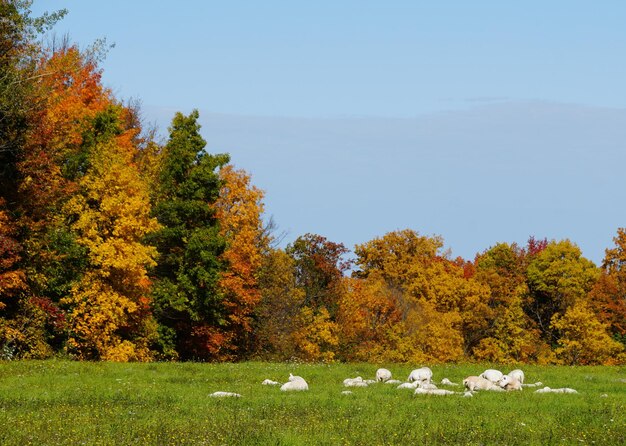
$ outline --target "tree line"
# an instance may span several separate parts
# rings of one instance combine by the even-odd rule
[[[626,231],[620,228],[600,267],[584,258],[574,242],[530,238],[527,244],[497,243],[470,261],[451,257],[439,236],[424,236],[411,229],[395,231],[356,246],[349,260],[347,247],[315,234],[304,234],[284,248],[277,247],[272,224],[263,221],[263,192],[253,185],[250,174],[232,165],[228,154],[207,153],[196,113],[174,115],[165,141],[158,141],[153,130],[143,128],[139,105],[121,101],[102,84],[101,49],[97,44],[85,50],[66,41],[43,45],[40,37],[62,17],[64,10],[33,19],[28,0],[4,0],[0,7],[0,358],[46,358],[60,355],[80,360],[138,361],[171,360],[225,361],[249,359],[323,361],[436,362],[477,360],[504,363],[612,364],[626,363]]]

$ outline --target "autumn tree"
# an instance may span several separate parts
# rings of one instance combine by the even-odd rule
[[[598,278],[599,272],[596,266],[590,261],[582,256],[580,248],[568,240],[558,241],[553,241],[530,262],[527,271],[527,282],[530,295],[527,304],[526,311],[542,331],[543,338],[549,343],[555,342],[558,336],[550,325],[553,317],[557,315],[562,315],[579,300],[585,298]]]
[[[157,247],[159,254],[158,264],[153,271],[155,281],[153,290],[155,310],[160,326],[161,339],[170,341],[160,347],[171,354],[177,351],[183,359],[221,359],[230,357],[233,334],[227,331],[229,312],[225,305],[219,283],[223,266],[222,256],[226,248],[226,240],[220,233],[215,204],[218,199],[222,183],[217,172],[219,168],[228,162],[228,155],[211,155],[204,150],[206,143],[200,134],[197,111],[193,111],[188,117],[178,112],[171,123],[169,139],[162,151],[159,174],[159,181],[154,200],[154,214],[163,227],[148,238]]]
[[[157,340],[156,323],[151,313],[150,290],[147,268],[155,265],[156,249],[143,243],[145,235],[158,229],[157,220],[151,217],[148,187],[142,182],[132,161],[136,149],[132,143],[132,137],[139,129],[124,129],[121,125],[125,109],[119,106],[109,108],[94,117],[91,133],[83,139],[88,155],[87,166],[78,179],[78,192],[64,205],[64,213],[71,222],[71,228],[77,235],[77,243],[87,249],[88,264],[82,277],[74,283],[68,296],[60,301],[68,309],[69,335],[67,350],[81,358],[92,358],[119,361],[139,360],[143,361],[152,359],[151,345]]]
[[[626,362],[626,356],[623,345],[610,337],[606,325],[600,322],[585,299],[579,299],[562,314],[555,314],[552,321],[552,329],[560,333],[555,352],[558,359],[563,363],[569,365],[591,365],[602,364],[607,365],[622,364]]]
[[[93,128],[101,122],[95,118],[115,103],[110,92],[101,85],[101,71],[93,54],[80,51],[77,47],[66,44],[50,55],[39,60],[38,71],[41,75],[37,90],[43,98],[36,113],[32,114],[33,129],[28,133],[23,156],[18,166],[23,180],[20,185],[20,223],[27,234],[26,251],[34,254],[26,259],[29,283],[35,295],[47,298],[54,304],[68,294],[74,282],[80,279],[88,263],[86,247],[78,243],[76,233],[68,226],[63,207],[79,190],[79,183],[90,167],[91,153],[95,144],[89,140],[98,130]]]
[[[294,341],[296,345],[296,354],[303,359],[310,360],[334,360],[339,341],[338,336],[339,331],[336,320],[340,298],[344,290],[342,280],[344,272],[350,267],[350,262],[342,258],[348,251],[342,244],[332,242],[322,236],[314,234],[304,234],[286,247],[285,251],[293,260],[295,284],[304,294],[304,299],[299,309],[293,333]]]
[[[262,218],[263,208],[263,192],[251,184],[250,175],[243,170],[236,170],[231,164],[220,169],[219,174],[222,186],[216,204],[216,216],[220,226],[220,235],[226,242],[226,248],[220,257],[224,264],[224,269],[218,283],[218,287],[223,297],[223,305],[226,311],[227,325],[225,329],[233,338],[231,349],[240,355],[251,350],[252,315],[261,298],[258,281],[258,276],[262,261],[262,255],[269,249],[270,239],[265,230]]]
[[[5,209],[5,200],[0,197],[0,359],[45,359],[53,354],[52,346],[56,332],[63,330],[65,324],[64,315],[46,299],[32,295],[28,286],[26,275],[21,263],[24,253],[23,246],[19,243],[16,225]]]
[[[340,358],[349,361],[362,361],[379,362],[392,361],[397,358],[389,352],[394,351],[395,346],[392,341],[398,324],[402,321],[401,313],[398,307],[399,296],[397,291],[391,288],[383,280],[373,279],[344,278],[346,289],[340,300],[337,321],[340,331]]]
[[[626,232],[625,228],[619,228],[614,240],[615,246],[606,250],[599,278],[589,295],[589,303],[601,322],[607,324],[613,337],[626,345]]]
[[[7,356],[15,347],[15,343],[20,334],[16,328],[14,321],[20,301],[21,294],[27,289],[24,272],[18,267],[22,249],[15,237],[15,228],[5,209],[5,200],[0,197],[0,357]]]
[[[21,158],[25,135],[30,127],[29,116],[37,106],[41,97],[35,95],[36,85],[41,73],[36,72],[36,63],[43,50],[36,40],[41,34],[52,27],[67,12],[63,10],[51,14],[47,13],[40,17],[32,17],[30,9],[32,1],[22,0],[5,0],[0,3],[0,169],[0,196],[7,200],[5,204],[12,208],[20,178],[17,169],[17,164]]]
[[[421,236],[415,231],[406,229],[401,231],[394,231],[355,247],[355,253],[357,257],[356,263],[359,268],[354,274],[358,277],[364,278],[372,276],[380,277],[391,287],[403,291],[409,291],[409,287],[418,282],[422,271],[421,266],[429,263],[440,254],[444,241],[438,236],[433,237]]]
[[[255,351],[258,356],[264,359],[277,360],[287,360],[298,357],[295,335],[301,327],[299,316],[305,301],[305,290],[297,285],[296,276],[295,260],[281,249],[270,249],[263,257],[258,280],[261,299],[254,312],[253,332],[255,336]]]
[[[350,262],[342,259],[348,251],[343,244],[330,241],[322,236],[314,234],[306,234],[299,237],[292,243],[287,246],[286,253],[294,259],[296,271],[296,282],[305,292],[305,305],[313,309],[325,307],[333,317],[336,313],[339,296],[341,292],[340,286],[343,275],[350,267]]]
[[[534,362],[547,362],[550,358],[549,346],[540,340],[540,333],[534,321],[524,312],[523,304],[528,292],[526,282],[527,259],[537,253],[532,249],[532,254],[515,244],[499,243],[476,257],[476,279],[489,287],[489,306],[493,310],[488,321],[489,328],[487,334],[473,350],[473,354],[477,359],[501,363]],[[530,239],[533,247],[535,239]]]
[[[446,253],[441,252],[443,241],[440,237],[424,237],[411,230],[392,232],[356,247],[356,264],[361,268],[354,274],[358,277],[384,280],[390,288],[398,291],[398,308],[401,312],[405,331],[411,335],[404,338],[412,340],[408,344],[414,351],[411,355],[436,361],[457,360],[472,349],[486,333],[486,323],[490,310],[486,303],[489,291],[469,274],[464,263],[450,260]],[[426,325],[440,336],[445,332],[451,341],[446,343],[447,347],[432,343],[423,330]],[[401,353],[405,359],[409,353]]]

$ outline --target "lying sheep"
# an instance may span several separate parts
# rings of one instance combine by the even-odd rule
[[[436,384],[423,382],[424,383],[419,383],[417,387],[418,388],[425,390],[436,390],[437,388]]]
[[[457,386],[460,384],[451,382],[448,378],[444,378],[441,380],[441,384],[444,385],[453,386]]]
[[[290,374],[289,381],[281,386],[280,389],[282,391],[304,391],[308,390],[308,385],[306,381],[302,377],[296,376]]]
[[[347,387],[367,387],[368,383],[365,381],[359,376],[360,377],[352,378],[348,378],[343,381],[344,386]]]
[[[270,385],[274,386],[276,385],[280,385],[281,383],[268,379],[266,379],[260,384],[265,385]]]
[[[417,381],[430,383],[432,378],[433,373],[431,369],[427,367],[421,367],[423,368],[416,369],[411,372],[408,378],[408,381],[411,382]]]
[[[354,378],[347,378],[343,380],[343,382],[344,386],[352,382],[363,382],[363,378],[360,376],[358,376]]]
[[[501,371],[493,369],[488,369],[478,376],[484,378],[495,384],[502,378],[503,374]]]
[[[503,391],[503,389],[495,384],[489,380],[480,376],[469,376],[463,380],[463,384],[466,389],[470,391],[486,390],[497,391]]]
[[[525,376],[523,371],[519,369],[517,369],[510,371],[507,375],[516,379],[522,384],[524,383]]]
[[[392,372],[387,369],[383,368],[379,368],[376,372],[376,381],[381,382],[385,382],[392,378]]]
[[[505,375],[498,381],[498,385],[502,388],[508,391],[518,390],[522,390],[522,385],[518,379],[509,375]]]
[[[414,394],[416,395],[420,394],[431,395],[438,395],[442,396],[455,394],[455,392],[448,390],[434,388],[436,389],[430,389],[418,387],[417,389],[416,387]]]
[[[397,385],[397,389],[414,389],[418,387],[419,383],[418,381],[413,381],[415,382],[407,383],[403,383],[398,386]]]
[[[391,379],[386,381],[385,380],[385,384],[401,384],[401,380]]]
[[[220,391],[218,391],[208,395],[211,397],[219,397],[217,398],[226,397],[237,397],[237,398],[241,397],[241,395],[237,393]]]
[[[536,390],[535,393],[560,393],[575,394],[579,393],[574,389],[570,388],[559,388],[553,389],[549,387],[546,386],[546,387]]]

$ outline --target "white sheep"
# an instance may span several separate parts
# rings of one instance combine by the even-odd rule
[[[237,393],[220,391],[217,391],[209,395],[211,397],[216,397],[220,398],[225,397],[237,397],[237,398],[241,397],[241,395]]]
[[[344,387],[350,383],[355,382],[363,382],[363,378],[360,376],[358,376],[354,378],[347,378],[343,380]]]
[[[501,371],[493,369],[488,369],[478,376],[484,378],[495,384],[496,383],[502,378],[503,374]]]
[[[423,368],[416,369],[411,372],[408,378],[408,381],[411,382],[417,381],[430,383],[433,374],[431,369],[427,367],[421,367]]]
[[[277,385],[281,385],[281,383],[268,379],[266,379],[260,384],[265,385],[269,385],[273,386]]]
[[[420,388],[424,390],[436,390],[437,388],[436,384],[423,382],[418,384],[417,388]]]
[[[536,390],[535,393],[560,393],[575,394],[579,393],[574,389],[570,388],[559,388],[553,389],[549,387],[546,386],[546,387]]]
[[[519,384],[523,384],[525,379],[525,376],[523,371],[519,369],[517,369],[510,371],[507,375],[516,379],[521,383]]]
[[[522,390],[522,386],[519,380],[509,375],[505,375],[498,381],[498,385],[502,388],[509,391],[516,390]]]
[[[431,389],[418,387],[417,389],[416,387],[414,394],[416,395],[420,394],[433,395],[441,395],[439,396],[451,395],[455,393],[455,392],[448,390],[434,388],[436,389]]]
[[[392,378],[392,372],[387,369],[383,368],[379,368],[376,372],[376,381],[381,382],[385,382]]]
[[[485,390],[498,391],[502,391],[504,390],[489,380],[480,376],[469,376],[463,380],[463,384],[466,389],[470,391]]]
[[[290,374],[289,381],[281,386],[280,389],[282,391],[304,391],[308,390],[308,385],[306,381],[302,377],[296,376]]]
[[[457,386],[460,384],[452,382],[447,378],[443,378],[441,381],[442,386],[443,385],[453,386]]]
[[[407,383],[403,383],[397,386],[397,389],[414,389],[418,387],[419,383],[418,381],[413,381],[415,382]]]
[[[401,384],[401,381],[396,379],[392,379],[385,381],[385,384]]]
[[[360,377],[355,377],[357,378],[349,378],[345,379],[343,383],[345,387],[367,387],[368,385],[369,384]]]

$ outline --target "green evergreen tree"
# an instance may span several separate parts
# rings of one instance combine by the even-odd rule
[[[219,258],[226,248],[225,240],[220,235],[213,205],[218,197],[221,184],[216,170],[230,160],[227,154],[211,155],[204,150],[206,142],[199,133],[198,111],[193,111],[188,117],[178,112],[171,123],[169,140],[163,150],[154,213],[163,228],[150,236],[150,242],[157,247],[159,254],[158,264],[154,271],[154,297],[155,313],[160,324],[163,353],[173,356],[175,349],[182,359],[220,359],[220,347],[227,335],[221,328],[225,326],[227,313],[218,290],[218,281],[223,267]]]

